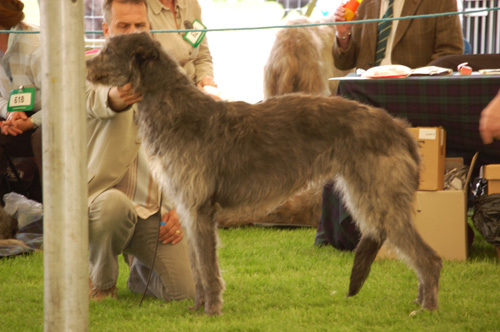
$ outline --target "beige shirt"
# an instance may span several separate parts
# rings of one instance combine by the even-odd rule
[[[123,192],[133,203],[137,214],[141,219],[146,219],[158,211],[160,207],[160,194],[158,186],[155,182],[150,171],[149,164],[149,160],[142,144],[136,157],[128,169],[127,172],[121,181],[117,184],[115,188]]]
[[[204,77],[213,77],[213,65],[206,34],[200,45],[195,48],[183,38],[184,33],[153,33],[153,38],[159,41],[164,49],[177,60],[188,76],[192,78],[195,83],[199,82]],[[202,22],[201,15],[201,8],[197,0],[176,0],[175,14],[173,13],[158,0],[148,0],[148,11],[152,27],[152,30],[180,30],[187,29],[185,21],[191,23],[196,19]]]
[[[127,111],[116,113],[109,108],[107,102],[107,98],[109,87],[99,86],[95,86],[87,82],[86,90],[87,128],[87,160],[89,205],[100,194],[106,190],[114,187],[121,181],[136,158],[140,145],[140,141],[138,138],[137,127],[134,121],[133,114],[133,107]]]

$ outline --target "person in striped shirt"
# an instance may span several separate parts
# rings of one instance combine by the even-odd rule
[[[5,0],[0,3],[0,30],[11,31],[13,33],[0,33],[0,115],[1,121],[0,154],[6,153],[14,157],[34,157],[40,173],[41,173],[41,122],[42,118],[41,107],[41,61],[40,38],[39,34],[28,34],[22,32],[31,31],[39,31],[38,27],[24,22],[24,4],[18,0]],[[12,91],[21,88],[34,88],[33,103],[29,110],[8,112],[9,97]]]

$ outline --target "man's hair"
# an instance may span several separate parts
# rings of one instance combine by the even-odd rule
[[[112,4],[113,2],[122,3],[143,4],[147,7],[148,7],[147,0],[104,0],[103,4],[102,9],[104,19],[104,23],[105,22],[109,24],[111,20],[111,10]]]

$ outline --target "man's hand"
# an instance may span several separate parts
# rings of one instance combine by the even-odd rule
[[[346,21],[345,16],[346,11],[343,4],[341,4],[337,9],[334,14],[334,21],[337,22],[342,22]],[[351,30],[353,25],[354,24],[338,24],[340,25],[336,25],[336,30],[338,35],[343,36],[347,35]],[[354,20],[358,19],[359,15],[357,11],[354,14],[353,20]]]
[[[197,87],[203,91],[205,93],[209,95],[214,99],[219,101],[222,100],[218,95],[208,92],[213,90],[216,91],[217,85],[213,79],[212,77],[205,77],[199,81],[197,85]],[[203,89],[206,87],[211,87],[216,88],[211,90],[209,89]]]
[[[494,138],[500,139],[500,89],[496,96],[486,107],[481,113],[479,124],[479,128],[480,134],[484,144],[489,144],[493,142]]]
[[[125,111],[129,106],[142,100],[143,96],[133,91],[131,83],[128,83],[124,85],[119,87],[114,87],[109,90],[108,95],[108,102],[111,109],[117,112]]]
[[[162,220],[160,228],[160,233],[159,240],[164,244],[170,243],[174,245],[180,242],[183,237],[183,233],[179,219],[175,209],[172,209],[167,213],[162,216]]]
[[[213,79],[212,77],[204,77],[198,82],[197,87],[201,89],[203,89],[204,86],[210,86],[217,87],[217,85]]]
[[[350,36],[351,31],[353,24],[340,24],[336,26],[336,35],[338,44],[343,50],[347,49],[348,43]],[[346,21],[345,16],[345,9],[342,3],[337,9],[334,14],[334,22],[342,22]],[[357,10],[354,14],[353,20],[357,20],[359,16]]]
[[[32,120],[27,116],[25,112],[21,111],[17,111],[15,112],[10,112],[8,116],[6,121],[1,122],[1,130],[2,134],[16,136],[24,132],[33,128],[34,126]]]

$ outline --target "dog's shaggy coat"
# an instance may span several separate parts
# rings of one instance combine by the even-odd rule
[[[418,300],[425,309],[437,309],[441,259],[421,238],[412,224],[413,205],[419,181],[419,156],[416,142],[407,131],[404,123],[391,117],[387,112],[338,97],[329,98],[296,94],[273,98],[258,104],[216,101],[195,87],[179,69],[178,64],[147,34],[133,34],[113,37],[98,55],[87,62],[88,78],[91,82],[117,86],[130,82],[144,98],[138,104],[137,123],[142,141],[151,157],[152,171],[168,197],[172,198],[187,232],[196,286],[194,310],[203,306],[208,315],[221,314],[224,283],[220,274],[216,248],[217,228],[214,217],[218,209],[239,209],[243,207],[255,207],[269,210],[309,184],[334,179],[363,235],[356,256],[348,295],[356,295],[366,278],[377,251],[387,238],[417,272],[419,284]]]

